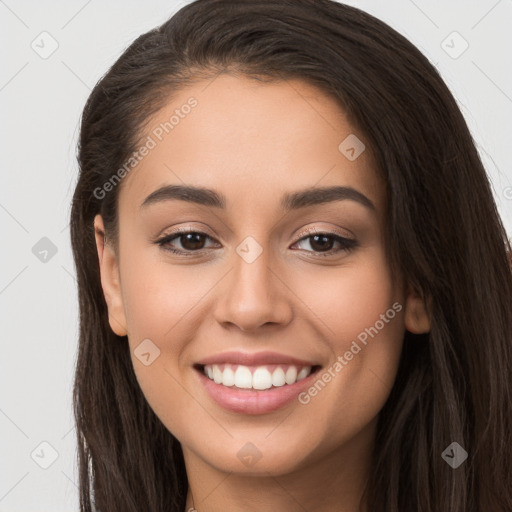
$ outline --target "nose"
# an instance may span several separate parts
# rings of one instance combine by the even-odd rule
[[[243,331],[254,331],[267,324],[272,324],[284,326],[290,322],[293,316],[293,310],[292,305],[293,295],[279,271],[279,267],[271,261],[269,249],[264,248],[261,254],[253,261],[244,259],[238,253],[233,256],[233,269],[229,273],[219,294],[219,298],[216,303],[215,314],[217,321],[222,325],[234,325]]]

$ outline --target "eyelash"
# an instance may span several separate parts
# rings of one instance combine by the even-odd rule
[[[319,257],[326,257],[333,256],[343,251],[349,253],[358,246],[358,242],[352,239],[346,238],[334,233],[324,232],[318,231],[314,229],[305,230],[306,235],[297,240],[293,245],[317,235],[332,238],[342,246],[342,248],[337,250],[329,249],[331,250],[323,252],[311,251],[306,252],[312,252]],[[185,251],[173,248],[169,246],[170,242],[186,234],[194,234],[203,235],[210,239],[213,239],[207,234],[200,231],[188,228],[182,228],[170,234],[164,236],[154,242],[165,250],[175,254],[187,257],[193,257],[206,249],[201,249],[193,251],[189,250]]]

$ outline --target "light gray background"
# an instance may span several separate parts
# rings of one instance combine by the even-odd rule
[[[0,512],[78,510],[75,462],[75,443],[71,404],[71,390],[77,340],[77,312],[76,285],[68,231],[69,207],[77,175],[75,152],[80,114],[91,88],[134,38],[164,21],[187,1],[156,0],[134,1],[30,1],[0,0],[0,33],[2,52],[0,71],[0,137],[1,141],[0,234],[2,244],[0,274],[1,346],[0,379]],[[512,234],[512,160],[510,151],[512,127],[512,72],[511,51],[512,0],[391,1],[353,0],[345,3],[364,9],[391,25],[419,47],[440,71],[463,111],[492,181],[496,199],[508,232]],[[448,54],[441,44],[455,30],[470,44],[467,50],[456,59]],[[31,249],[45,236],[58,248],[55,255],[42,262]],[[45,60],[30,47],[33,41],[46,51],[51,48],[49,36],[38,36],[45,30],[58,42],[58,49]],[[463,42],[452,37],[445,42],[457,53]],[[58,457],[46,470],[39,466],[52,462],[52,449],[40,442],[50,443]]]

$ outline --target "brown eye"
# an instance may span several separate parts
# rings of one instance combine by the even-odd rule
[[[199,252],[209,247],[205,245],[207,240],[212,240],[214,239],[207,234],[199,231],[185,230],[187,231],[181,230],[165,236],[155,242],[158,245],[164,249],[173,253],[183,255],[193,255],[194,252]],[[179,243],[178,247],[175,246],[177,242]]]
[[[335,241],[332,237],[324,235],[315,235],[309,238],[311,239],[310,244],[313,250],[322,252],[331,250],[333,245],[334,245]]]
[[[189,233],[178,235],[176,238],[180,240],[182,247],[187,250],[198,250],[203,248],[205,240],[206,235],[199,233]]]
[[[295,245],[308,241],[311,249],[304,249],[308,252],[312,252],[319,256],[332,256],[342,252],[348,252],[359,245],[356,240],[345,238],[333,233],[316,233],[302,238]],[[340,248],[336,249],[332,247],[336,244],[339,244]]]

